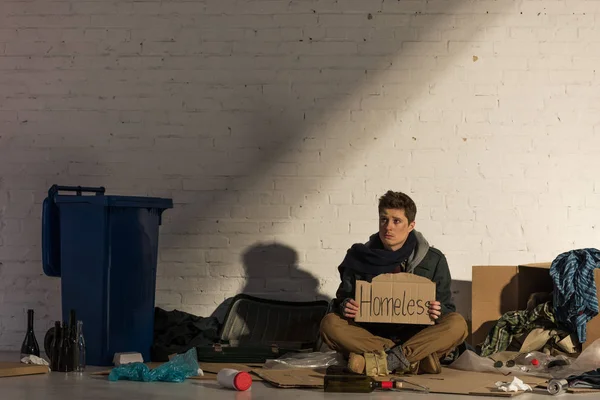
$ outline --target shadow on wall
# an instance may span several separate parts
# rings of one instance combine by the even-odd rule
[[[301,205],[306,194],[316,194],[345,179],[343,169],[364,155],[364,142],[376,140],[375,134],[365,134],[392,122],[385,120],[379,125],[354,123],[349,119],[389,116],[397,123],[395,113],[386,113],[390,103],[400,102],[399,121],[405,106],[436,85],[435,75],[442,74],[466,42],[457,41],[451,52],[440,50],[444,56],[438,59],[432,43],[446,50],[447,41],[420,42],[421,37],[436,37],[440,30],[454,26],[453,9],[464,7],[463,2],[447,2],[431,6],[426,2],[407,5],[399,1],[387,12],[382,2],[374,4],[371,13],[344,8],[344,14],[330,16],[333,5],[308,4],[301,19],[285,18],[281,28],[297,32],[281,48],[273,49],[263,37],[271,37],[269,30],[253,25],[254,15],[239,7],[233,16],[224,14],[201,15],[214,25],[213,34],[233,48],[217,62],[200,58],[199,67],[180,63],[168,54],[154,71],[126,71],[138,85],[140,80],[159,87],[156,76],[168,75],[170,79],[163,87],[156,102],[174,108],[167,112],[145,112],[139,129],[153,129],[156,139],[143,165],[145,171],[155,174],[173,174],[172,190],[185,190],[187,195],[174,199],[182,205],[166,215],[167,225],[174,233],[232,233],[229,224],[217,224],[216,218],[228,219],[251,218],[249,207],[281,203],[276,194],[264,202],[257,200],[254,192],[284,192],[292,199],[291,206]],[[232,44],[226,38],[227,31],[219,32],[222,27],[230,27],[232,22],[236,27],[253,28],[256,37]],[[349,30],[349,26],[360,28],[355,35],[337,37],[317,37],[311,28],[305,26],[317,26],[317,30]],[[411,69],[421,72],[409,83],[387,85],[389,71],[396,71],[403,77]],[[340,138],[350,144],[341,149],[326,149],[325,140]],[[395,139],[398,148],[404,148],[415,139],[408,134]],[[138,32],[141,41],[159,48],[165,44]],[[466,24],[465,37],[480,24],[474,19]],[[224,205],[241,204],[233,216]],[[211,10],[223,1],[211,0],[206,3]]]
[[[331,300],[328,296],[320,292],[319,281],[314,275],[300,269],[298,252],[285,244],[273,243],[266,244],[262,243],[251,246],[242,254],[242,258],[246,280],[245,286],[240,293],[266,299],[296,302],[304,302],[320,300]],[[229,297],[210,315],[218,318],[221,324],[234,297]]]
[[[470,281],[452,280],[451,285],[451,289],[452,297],[455,302],[457,312],[461,314],[466,319],[469,329],[469,335],[466,342],[471,343],[471,331],[472,309],[472,282]]]

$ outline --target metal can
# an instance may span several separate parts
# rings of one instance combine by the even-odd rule
[[[553,379],[549,381],[547,389],[550,394],[555,395],[561,394],[565,392],[568,388],[568,381],[564,379]]]

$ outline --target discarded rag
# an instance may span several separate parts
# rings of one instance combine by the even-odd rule
[[[161,362],[168,361],[168,356],[172,354],[185,352],[192,348],[199,346],[210,345],[216,342],[218,338],[218,333],[220,326],[216,317],[201,317],[177,310],[169,311],[156,307],[155,312],[154,340],[151,352],[151,357],[152,361]]]
[[[532,310],[511,311],[504,314],[496,323],[481,346],[480,355],[484,357],[506,350],[516,334],[517,335],[527,333],[536,328],[552,328],[556,326],[555,319],[551,302],[547,302],[538,305]]]
[[[595,370],[589,371],[579,375],[571,376],[566,379],[569,383],[569,387],[577,388],[581,388],[600,389],[600,368]]]
[[[563,252],[551,263],[550,274],[555,285],[554,296],[554,312],[558,323],[564,325],[566,329],[577,333],[578,341],[583,344],[586,340],[586,323],[598,314],[599,310],[594,275],[594,270],[600,266],[600,250],[588,248]]]
[[[44,359],[38,356],[32,355],[27,355],[21,359],[21,363],[27,364],[42,365],[49,366],[49,362]]]

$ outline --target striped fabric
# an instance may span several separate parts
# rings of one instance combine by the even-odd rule
[[[592,248],[585,248],[562,253],[552,262],[550,273],[555,287],[553,298],[554,312],[557,322],[572,332],[576,332],[580,343],[584,343],[586,339],[586,323],[598,314],[599,310],[594,275],[594,269],[600,267],[600,250]]]

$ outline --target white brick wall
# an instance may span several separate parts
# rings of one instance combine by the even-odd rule
[[[37,309],[38,341],[60,312],[60,282],[41,274],[40,205],[50,184],[107,186],[109,193],[172,197],[176,208],[166,212],[162,228],[157,303],[207,316],[219,303],[243,289],[275,298],[310,299],[333,295],[338,280],[336,268],[348,246],[376,231],[376,198],[389,188],[409,192],[418,204],[417,227],[448,256],[454,279],[470,281],[472,264],[550,261],[561,251],[598,244],[597,215],[600,193],[597,125],[600,121],[598,65],[600,2],[583,0],[423,1],[302,0],[294,1],[209,0],[199,1],[14,1],[0,3],[0,328],[0,349],[15,349],[23,338],[25,308]],[[244,254],[262,251],[268,260],[244,266]],[[469,292],[456,293],[461,312],[469,316]]]

